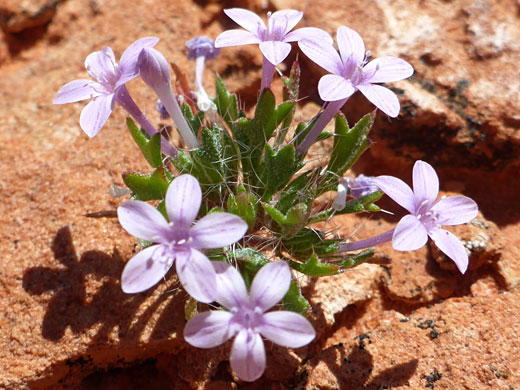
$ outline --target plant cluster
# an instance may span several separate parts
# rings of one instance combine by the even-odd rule
[[[400,58],[384,57],[371,60],[359,34],[343,25],[336,33],[337,51],[330,35],[321,29],[310,27],[293,30],[302,18],[303,13],[292,9],[267,14],[267,23],[250,11],[234,8],[224,12],[243,29],[225,31],[214,40],[200,36],[187,43],[188,57],[195,61],[196,91],[191,91],[183,73],[174,65],[178,81],[173,91],[168,61],[155,47],[160,39],[151,37],[138,39],[122,55],[118,65],[110,47],[90,54],[85,61],[86,70],[95,80],[75,80],[61,87],[53,103],[61,104],[91,99],[81,112],[80,127],[91,138],[102,129],[116,103],[128,112],[127,127],[151,168],[151,173],[123,173],[123,180],[128,189],[111,188],[111,193],[131,196],[116,210],[121,226],[129,233],[138,238],[143,249],[126,263],[121,280],[123,292],[139,293],[159,283],[174,264],[179,281],[191,298],[204,303],[214,303],[218,310],[189,313],[184,335],[187,342],[199,348],[212,348],[234,337],[230,360],[233,371],[243,380],[252,381],[260,377],[265,369],[265,352],[262,336],[282,346],[296,348],[306,345],[315,337],[314,329],[306,317],[311,308],[293,274],[297,272],[313,277],[334,275],[367,261],[372,255],[374,246],[391,241],[395,250],[415,250],[426,244],[429,236],[444,253],[453,259],[462,273],[466,271],[468,259],[464,246],[454,235],[440,227],[468,222],[478,214],[477,203],[462,195],[438,199],[439,182],[434,169],[427,162],[417,161],[413,169],[413,190],[401,180],[391,176],[344,178],[345,174],[371,145],[368,136],[376,115],[375,111],[366,115],[351,128],[340,109],[358,89],[384,114],[395,118],[399,113],[399,100],[393,92],[380,84],[405,79],[413,74],[412,66]],[[202,84],[205,61],[217,58],[220,48],[257,43],[263,55],[262,82],[253,116],[249,117],[242,111],[235,94],[227,90],[221,78],[216,78],[215,98],[209,96]],[[409,211],[391,231],[357,242],[351,242],[318,229],[316,223],[327,220],[335,215],[381,211],[376,203],[385,194]],[[294,62],[287,76],[282,76],[283,98],[278,104],[270,86],[277,67],[292,50],[291,42],[296,42],[306,56],[330,73],[320,79],[317,90],[325,104],[311,121],[294,124],[301,75],[298,61]],[[172,146],[167,137],[150,122],[132,98],[124,84],[139,76],[158,96],[157,106],[163,119],[171,117],[184,145]],[[306,160],[310,146],[331,138],[333,146],[324,166],[307,169]],[[327,192],[336,192],[334,202],[317,208],[316,199]],[[335,120],[334,134],[324,129],[330,120]],[[284,309],[267,312],[279,302]]]

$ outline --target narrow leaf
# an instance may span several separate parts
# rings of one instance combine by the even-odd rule
[[[134,140],[140,149],[143,155],[150,165],[155,168],[159,167],[163,165],[161,153],[161,137],[160,132],[156,134],[149,139],[140,129],[138,129],[134,121],[129,117],[127,117],[126,122],[128,128]]]
[[[300,272],[310,276],[326,276],[335,275],[341,272],[341,270],[339,266],[329,263],[320,263],[318,257],[314,254],[310,256],[307,262],[303,263],[298,263],[293,261],[289,261],[289,265],[294,269]]]
[[[123,180],[126,185],[133,193],[134,200],[135,199],[143,201],[156,200],[163,200],[169,185],[168,181],[165,175],[164,168],[159,167],[150,175],[144,175],[136,173],[127,173],[123,174]]]

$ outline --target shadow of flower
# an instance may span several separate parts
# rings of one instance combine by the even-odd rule
[[[44,338],[59,342],[68,327],[76,334],[91,328],[96,324],[100,324],[91,342],[104,342],[116,326],[120,339],[135,340],[139,338],[141,333],[157,309],[171,294],[163,294],[151,301],[144,312],[138,315],[138,311],[142,303],[153,294],[154,288],[145,293],[129,295],[122,292],[119,279],[125,263],[116,248],[111,255],[95,250],[87,251],[79,259],[75,251],[69,226],[60,228],[51,244],[55,259],[62,265],[56,268],[44,267],[33,267],[26,270],[23,276],[23,288],[29,293],[35,295],[51,294],[42,323],[42,334]],[[155,326],[161,328],[160,337],[178,331],[179,321],[161,316],[160,321]],[[180,317],[180,322],[185,321]],[[152,332],[152,337],[156,332]]]

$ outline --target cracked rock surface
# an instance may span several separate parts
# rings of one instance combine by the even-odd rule
[[[317,329],[318,339],[304,348],[289,350],[266,343],[267,371],[261,379],[249,385],[234,378],[228,363],[230,344],[208,350],[193,349],[182,340],[186,294],[180,287],[174,274],[145,294],[125,295],[120,290],[120,275],[125,263],[136,250],[134,239],[124,232],[114,218],[84,218],[86,213],[115,209],[122,201],[108,196],[110,185],[122,185],[122,170],[147,171],[147,166],[124,127],[125,114],[118,106],[98,136],[91,140],[79,130],[80,103],[57,106],[51,104],[57,90],[68,81],[88,77],[83,64],[87,54],[110,44],[117,58],[132,41],[148,35],[162,38],[157,48],[186,72],[193,87],[193,63],[187,60],[183,43],[197,35],[214,36],[235,25],[222,14],[222,2],[183,1],[57,0],[51,1],[7,1],[0,5],[0,165],[2,169],[0,215],[0,389],[198,389],[202,390],[233,389],[518,389],[520,381],[520,209],[518,205],[520,157],[520,89],[517,65],[520,48],[519,2],[512,0],[439,0],[351,1],[240,0],[223,2],[226,7],[245,7],[261,13],[283,8],[298,8],[306,14],[300,25],[321,27],[333,34],[341,23],[358,30],[374,56],[397,55],[412,63],[416,71],[412,79],[392,84],[402,103],[401,115],[391,121],[380,113],[371,136],[375,144],[353,169],[369,175],[392,174],[410,183],[413,161],[421,158],[438,168],[443,194],[464,194],[478,201],[481,213],[474,222],[452,229],[463,240],[470,254],[470,268],[462,276],[433,244],[414,252],[396,252],[389,243],[378,247],[374,261],[340,275],[304,282],[304,291],[313,306],[309,317]],[[238,92],[246,110],[253,106],[260,83],[262,58],[255,46],[225,49],[218,60],[207,62],[205,89],[212,92],[216,72],[222,75],[229,89]],[[396,215],[344,216],[331,219],[329,228],[355,241],[392,229],[404,212],[385,197],[380,205]],[[320,103],[315,86],[323,71],[299,53],[303,75],[302,106],[311,117]],[[162,123],[155,109],[155,95],[137,79],[127,86],[154,124]],[[343,110],[351,123],[374,108],[357,93]],[[288,70],[296,50],[279,69]],[[275,77],[274,90],[280,92],[280,81]]]

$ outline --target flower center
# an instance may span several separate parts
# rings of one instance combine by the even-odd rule
[[[343,74],[342,75],[344,78],[349,79],[354,86],[362,83],[366,79],[373,75],[367,75],[364,71],[364,67],[368,62],[371,55],[369,50],[365,54],[363,61],[359,64],[354,60],[353,56],[350,57],[345,61]]]
[[[439,228],[441,225],[438,223],[439,213],[430,209],[429,200],[424,200],[421,204],[417,213],[417,217],[426,229],[429,231],[435,228]]]
[[[287,18],[276,18],[274,19],[271,17],[272,13],[268,11],[267,18],[267,27],[262,37],[262,41],[282,41],[283,39],[284,33],[286,30],[288,22]]]
[[[185,251],[190,249],[192,245],[193,241],[193,238],[187,233],[185,234],[179,235],[173,240],[168,244],[170,250],[175,251]]]
[[[258,307],[243,306],[239,308],[234,308],[232,311],[233,317],[232,321],[238,325],[243,329],[246,329],[254,331],[256,327],[262,323],[263,315],[263,311]]]

